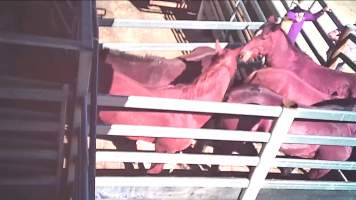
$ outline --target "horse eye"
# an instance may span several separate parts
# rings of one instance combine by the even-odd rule
[[[262,32],[262,30],[258,30],[255,34],[255,37],[258,36],[262,35],[263,30]]]

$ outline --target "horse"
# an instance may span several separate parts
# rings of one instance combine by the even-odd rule
[[[282,69],[293,71],[297,75],[304,81],[316,89],[330,97],[330,99],[339,99],[352,97],[356,97],[356,76],[353,74],[335,71],[319,65],[314,62],[308,55],[304,53],[290,42],[287,36],[281,28],[280,24],[276,24],[273,17],[270,17],[267,23],[257,32],[255,37],[245,45],[241,51],[241,60],[245,62],[258,56],[266,56],[266,67]],[[297,102],[303,104],[305,102]],[[274,89],[271,86],[270,89]]]
[[[296,102],[307,105],[311,105],[319,102],[331,99],[330,95],[324,93],[316,88],[308,82],[304,81],[296,72],[286,69],[282,68],[264,68],[262,69],[253,71],[245,81],[245,83],[256,84],[268,88],[281,95],[287,100]]]
[[[222,101],[231,81],[235,75],[237,63],[237,58],[241,48],[231,49],[221,49],[217,42],[217,52],[210,66],[190,84],[178,84],[174,85],[170,84],[165,86],[147,86],[121,72],[113,67],[113,71],[110,85],[109,94],[114,95],[160,97],[183,99],[215,101]],[[133,111],[99,111],[99,117],[105,123],[112,124],[121,123],[119,124],[140,125],[165,126],[192,128],[201,128],[209,119],[212,114],[193,114],[174,112]],[[184,150],[191,145],[193,139],[158,138],[140,137],[129,137],[129,139],[136,140],[143,140],[155,143],[155,151],[160,152],[173,153]],[[150,174],[157,174],[161,172],[163,168],[163,164],[154,164],[147,172]]]
[[[210,66],[212,58],[216,53],[215,49],[208,47],[197,47],[189,54],[170,59],[156,56],[139,56],[119,51],[107,49],[102,49],[100,52],[101,63],[107,65],[111,65],[111,67],[103,67],[104,73],[112,73],[112,70],[119,71],[129,77],[148,87],[159,87],[171,84],[186,83],[190,83],[208,67]]]
[[[280,151],[289,156],[293,156],[303,158],[312,158],[324,160],[328,160],[345,161],[350,157],[353,147],[320,145],[302,144],[282,144]],[[325,135],[345,137],[354,137],[356,134],[356,124],[346,123],[314,121],[308,121],[297,119],[293,123],[288,132],[292,134],[315,135]],[[285,105],[285,101],[283,97],[264,87],[250,84],[245,84],[245,85],[234,87],[229,94],[227,102],[234,103],[243,103],[264,105],[277,106]],[[269,132],[273,129],[274,120],[268,118],[256,117],[250,117],[246,120],[241,116],[225,116],[220,119],[218,126],[221,128],[232,130],[240,129],[252,131],[262,131]],[[297,105],[300,107],[323,109],[352,110],[356,110],[355,102],[350,107],[340,106],[336,101],[328,101],[330,102],[319,103],[312,106]],[[308,173],[309,179],[319,179],[326,175],[331,170],[325,169],[313,169]]]

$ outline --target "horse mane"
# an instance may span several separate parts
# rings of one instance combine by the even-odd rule
[[[140,55],[131,54],[118,50],[109,49],[108,51],[112,54],[128,61],[141,62],[152,62],[158,59],[162,59],[163,58],[151,55],[140,56]]]
[[[281,23],[268,23],[268,22],[263,25],[262,24],[261,30],[262,28],[262,35],[265,31],[270,32],[281,31],[283,35],[287,41],[288,46],[294,51],[302,54],[306,56],[307,56],[307,58],[313,61],[310,57],[309,55],[308,55],[304,52],[297,46],[291,42],[286,32],[282,30],[281,25],[282,21]]]
[[[333,105],[336,105],[342,108],[341,110],[348,111],[354,111],[356,110],[356,106],[355,101],[356,103],[356,98],[347,98],[343,99],[334,99],[326,100],[316,103],[311,106],[316,107],[321,107]]]

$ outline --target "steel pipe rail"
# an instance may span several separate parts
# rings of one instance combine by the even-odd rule
[[[122,125],[116,124],[111,126],[107,125],[97,125],[97,134],[100,135],[133,136],[158,137],[186,138],[199,139],[221,140],[230,141],[239,141],[262,142],[268,142],[271,133],[263,132],[235,131],[230,130],[208,129],[177,128],[171,127],[142,126],[132,125]]]
[[[194,164],[229,165],[243,166],[245,165],[252,166],[256,166],[259,161],[259,157],[255,156],[239,156],[215,155],[193,154],[177,154],[165,153],[143,152],[108,152],[99,151],[96,153],[97,161],[100,162],[139,162],[162,163],[173,163],[171,164],[179,163]]]
[[[278,167],[284,167],[305,168],[310,168],[327,169],[331,169],[350,170],[356,170],[356,162],[352,161],[332,161],[320,160],[300,159],[280,158],[275,158],[275,161],[273,162],[273,166]]]
[[[284,143],[290,143],[307,144],[311,144],[330,145],[341,145],[341,144],[345,146],[356,146],[356,138],[352,137],[346,137],[326,136],[322,136],[308,135],[304,135],[288,134],[286,140],[285,139]]]
[[[231,141],[238,141],[261,142],[268,142],[270,137],[270,133],[264,132],[257,132],[229,130],[211,129],[202,129],[180,128],[169,127],[147,126],[112,124],[114,125],[98,125],[96,130],[98,135],[132,136],[157,137],[187,138],[198,139],[218,140]],[[312,144],[329,145],[335,145],[356,146],[356,138],[350,137],[321,136],[306,135],[288,134],[286,139],[284,143]]]
[[[162,28],[183,29],[206,30],[238,30],[251,29],[255,30],[260,28],[265,22],[238,22],[230,23],[232,22],[214,21],[178,20],[173,21],[153,20],[145,20],[123,19],[102,19],[98,21],[100,26],[119,28]]]
[[[315,109],[305,108],[298,108],[296,118],[306,119],[323,120],[341,121],[346,122],[356,122],[356,112],[351,111],[331,110],[323,109],[319,109],[313,108]]]
[[[96,187],[107,187],[105,186],[114,187],[130,186],[137,187],[143,186],[158,187],[239,187],[243,188],[247,186],[249,182],[247,178],[216,178],[194,177],[96,177]]]
[[[101,106],[134,108],[166,110],[196,112],[214,113],[231,114],[252,115],[272,117],[279,117],[282,107],[274,106],[267,106],[247,104],[243,104],[219,102],[206,101],[188,100],[167,98],[132,96],[120,96],[100,95],[98,98],[98,105]],[[356,122],[356,113],[351,111],[328,110],[324,109],[297,108],[296,118],[322,120],[329,120],[349,122]],[[178,110],[176,104],[180,105]]]
[[[168,163],[205,164],[215,165],[250,166],[256,166],[259,162],[259,157],[255,156],[224,155],[200,154],[177,154],[165,153],[143,152],[118,152],[98,151],[96,155],[98,162],[133,162],[164,163]],[[330,161],[320,160],[300,159],[280,158],[276,158],[270,163],[274,167],[286,167],[309,168],[331,169],[352,170],[356,170],[356,162],[344,161]]]
[[[122,51],[191,51],[198,47],[208,47],[215,48],[216,43],[118,43],[111,42],[107,43],[103,43],[103,47],[106,48],[114,49]],[[226,47],[229,43],[219,43],[222,48]]]
[[[98,106],[122,107],[129,108],[156,109],[155,110],[185,111],[189,112],[212,113],[231,114],[254,115],[272,117],[277,117],[281,114],[282,107],[272,106],[267,106],[247,104],[239,104],[220,102],[207,101],[189,100],[180,99],[164,98],[153,97],[133,96],[118,96],[102,95],[98,95]],[[177,109],[177,105],[179,105],[179,109]]]
[[[266,180],[264,186],[264,188],[269,189],[291,189],[312,190],[356,190],[356,183],[354,182],[348,182],[328,181],[311,181],[291,180]]]
[[[96,177],[96,187],[122,187],[126,186],[141,187],[147,186],[148,187],[225,187],[242,188],[246,188],[250,181],[246,178],[216,178],[194,177],[135,177],[109,177]],[[266,180],[262,188],[269,189],[286,189],[321,190],[356,190],[356,183],[352,182],[323,181],[312,181],[290,180]]]

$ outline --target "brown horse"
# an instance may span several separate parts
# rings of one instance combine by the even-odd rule
[[[133,95],[138,96],[161,97],[183,99],[218,101],[222,101],[231,80],[235,74],[237,64],[236,60],[240,52],[240,48],[232,50],[218,48],[218,53],[215,57],[213,62],[193,83],[162,86],[153,87],[147,86],[130,77],[118,70],[114,70],[109,94],[114,95],[123,95],[128,96]],[[103,122],[111,124],[120,123],[120,124],[141,125],[166,126],[192,128],[200,128],[208,121],[211,116],[210,114],[192,114],[173,112],[155,112],[141,111],[137,112],[131,111],[102,111],[98,114]],[[133,137],[129,139],[150,141],[155,143],[156,152],[161,152],[174,153],[185,149],[191,145],[192,139],[159,138]],[[155,164],[147,173],[161,173],[164,164]]]
[[[312,158],[324,160],[328,160],[345,161],[350,157],[352,149],[351,147],[337,146],[313,145],[305,144],[283,144],[280,149],[280,151],[287,155],[305,158]],[[356,124],[321,122],[315,122],[300,120],[295,120],[290,128],[289,133],[293,134],[314,135],[325,135],[345,137],[354,137],[356,134]],[[243,103],[264,105],[279,106],[283,104],[283,97],[266,88],[255,85],[243,85],[232,89],[229,95],[227,102],[236,103]],[[268,132],[272,129],[274,121],[272,120],[259,117],[249,118],[249,125],[246,125],[244,117],[237,117],[228,116],[222,118],[219,124],[221,128],[233,130],[240,129],[258,131],[264,131]],[[348,108],[347,107],[336,105],[332,101],[309,108],[335,109],[348,110],[356,110],[354,103],[352,107]],[[327,174],[331,170],[321,169],[312,169],[309,173],[309,177],[312,179],[318,179]]]
[[[280,25],[274,23],[273,18],[270,18],[268,22],[263,26],[252,40],[244,46],[241,52],[241,57],[243,61],[247,61],[258,56],[266,56],[267,67],[290,70],[300,77],[300,79],[304,81],[329,97],[329,99],[336,98],[341,98],[356,97],[356,76],[352,74],[334,71],[316,64],[313,60],[290,42],[286,35],[280,27]],[[305,92],[304,88],[300,87],[298,91]],[[306,104],[303,102],[297,102],[299,103]],[[272,89],[274,88],[270,87],[268,88]]]
[[[256,84],[268,88],[281,95],[287,100],[289,100],[303,104],[307,105],[311,105],[321,101],[332,99],[329,95],[324,93],[320,91],[312,85],[300,77],[296,72],[283,68],[265,68],[263,69],[257,70],[251,73],[249,77],[245,81],[251,84]]]
[[[216,53],[215,49],[208,47],[198,47],[189,54],[175,58],[169,59],[156,56],[144,56],[144,57],[113,50],[105,49],[101,51],[101,58],[105,64],[110,65],[112,69],[121,73],[131,78],[148,87],[155,87],[166,86],[170,84],[181,83],[190,83],[208,67],[210,66],[212,58]]]

